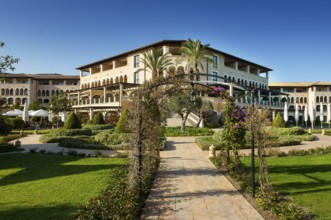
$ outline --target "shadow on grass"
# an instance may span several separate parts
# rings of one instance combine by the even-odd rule
[[[17,206],[10,209],[4,211],[0,211],[0,219],[4,219],[8,220],[12,219],[29,220],[49,219],[48,220],[52,219],[56,220],[61,219],[70,219],[77,211],[78,209],[79,208],[68,204],[61,204],[63,205],[50,206],[46,206],[24,207],[17,207]]]
[[[44,179],[56,177],[65,176],[84,173],[94,171],[114,168],[119,167],[123,167],[123,164],[109,164],[87,165],[64,165],[64,164],[82,159],[81,157],[66,156],[56,155],[32,154],[13,154],[11,155],[6,155],[0,156],[0,170],[4,169],[8,169],[21,168],[21,170],[12,174],[7,175],[0,179],[0,186],[2,186]]]

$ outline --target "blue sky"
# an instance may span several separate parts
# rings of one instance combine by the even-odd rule
[[[287,81],[299,81],[303,82],[320,81],[330,81],[331,68],[327,65],[331,62],[331,3],[325,0],[208,0],[88,0],[0,0],[0,41],[6,42],[5,48],[0,49],[0,55],[8,54],[21,59],[20,63],[16,65],[15,73],[49,73],[78,74],[76,67],[80,66],[165,39],[171,40],[188,39],[198,39],[214,48],[273,69],[270,75],[270,82]]]

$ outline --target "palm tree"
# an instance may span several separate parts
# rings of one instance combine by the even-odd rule
[[[212,59],[212,55],[210,51],[208,51],[209,44],[202,45],[200,39],[192,41],[189,37],[182,45],[180,49],[180,54],[181,54],[178,60],[180,62],[185,61],[187,62],[186,66],[186,70],[190,72],[194,76],[196,76],[196,80],[198,80],[198,75],[200,72],[200,70],[203,70],[203,66],[202,61],[205,60],[213,62]],[[192,70],[190,69],[193,68]]]
[[[170,53],[163,54],[163,51],[160,49],[152,49],[144,52],[143,53],[143,57],[141,61],[144,65],[144,69],[140,69],[139,71],[147,69],[152,73],[152,78],[153,80],[163,75],[163,73],[170,65],[174,65],[170,57]]]

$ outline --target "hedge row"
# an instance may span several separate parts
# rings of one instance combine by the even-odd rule
[[[214,133],[214,131],[209,128],[202,128],[186,127],[184,132],[181,132],[181,128],[179,127],[165,127],[164,129],[166,138],[167,137],[171,137],[190,136],[206,136],[213,135]]]

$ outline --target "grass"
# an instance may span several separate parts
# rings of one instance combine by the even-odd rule
[[[0,192],[1,198],[0,215],[0,219],[70,219],[70,216],[77,214],[80,205],[86,205],[90,199],[97,196],[102,190],[106,188],[110,180],[109,175],[112,168],[117,168],[126,163],[126,159],[92,158],[83,158],[67,156],[36,154],[14,154],[0,156]]]
[[[288,195],[299,205],[306,208],[310,211],[317,215],[317,219],[330,219],[331,214],[331,210],[329,207],[329,203],[331,196],[331,154],[326,154],[322,155],[316,155],[298,156],[274,158],[267,158],[269,169],[269,174],[272,182],[283,195]],[[249,168],[250,165],[250,158],[244,158],[243,161]],[[255,164],[259,164],[257,160]]]

